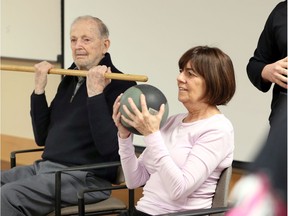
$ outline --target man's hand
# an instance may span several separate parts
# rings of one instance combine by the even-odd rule
[[[88,96],[91,97],[102,93],[104,89],[111,81],[111,79],[106,79],[104,75],[106,73],[111,73],[111,71],[110,67],[108,68],[105,66],[97,66],[90,69],[87,74],[87,81],[86,79],[87,90]]]
[[[54,67],[53,65],[46,61],[43,61],[39,63],[34,65],[35,71],[35,86],[34,93],[37,94],[43,94],[45,90],[45,88],[47,84],[47,75],[50,69]]]

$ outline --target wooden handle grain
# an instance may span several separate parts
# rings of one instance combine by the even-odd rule
[[[112,79],[120,80],[133,81],[146,82],[148,81],[148,77],[143,75],[122,74],[120,74],[122,73],[106,73],[104,74],[105,78]],[[87,75],[87,71],[83,70],[74,70],[55,68],[51,68],[48,73],[51,74],[65,75],[76,76],[85,76]],[[28,66],[8,65],[2,65],[1,63],[0,68],[2,70],[12,71],[23,72],[35,72],[35,71],[34,67]]]

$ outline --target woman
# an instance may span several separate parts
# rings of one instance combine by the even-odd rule
[[[205,46],[197,46],[185,52],[179,61],[180,73],[177,78],[178,90],[178,100],[187,108],[187,113],[183,113],[172,116],[167,120],[164,126],[160,130],[160,124],[165,108],[162,104],[157,115],[152,115],[148,112],[144,95],[141,95],[141,113],[131,99],[127,99],[132,109],[131,113],[124,104],[123,108],[130,120],[119,113],[121,95],[116,99],[113,109],[113,119],[118,128],[119,152],[127,186],[132,189],[145,185],[143,189],[143,196],[136,205],[134,215],[154,215],[200,208],[210,208],[218,179],[223,169],[232,165],[234,145],[234,133],[232,124],[220,111],[216,106],[227,104],[234,95],[236,87],[233,65],[230,58],[218,48],[212,48]],[[134,152],[133,137],[127,129],[120,122],[120,118],[143,134],[146,147],[142,154],[137,158]]]

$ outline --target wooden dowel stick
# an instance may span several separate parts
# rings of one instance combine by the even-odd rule
[[[122,74],[119,73],[106,73],[104,74],[105,78],[112,79],[120,80],[133,81],[146,82],[148,81],[148,77],[143,75]],[[85,76],[87,75],[87,71],[83,70],[74,70],[55,68],[51,68],[48,73],[51,74],[65,75],[78,76]],[[34,67],[28,66],[8,65],[2,65],[1,63],[0,68],[2,70],[12,71],[23,72],[35,72],[35,71]]]

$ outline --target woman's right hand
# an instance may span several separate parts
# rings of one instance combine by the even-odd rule
[[[121,113],[119,111],[120,106],[120,102],[121,96],[124,94],[120,94],[116,99],[113,106],[113,113],[112,117],[116,126],[118,129],[118,134],[120,138],[125,139],[129,137],[131,133],[130,132],[130,131],[125,128],[122,124],[120,120],[121,118]]]
[[[288,61],[288,57],[286,57],[282,59],[271,64],[268,64],[263,68],[262,73],[262,77],[263,79],[272,83],[276,83],[277,84],[283,88],[287,89],[288,88],[287,81],[288,83],[287,73],[288,75],[287,67]]]

